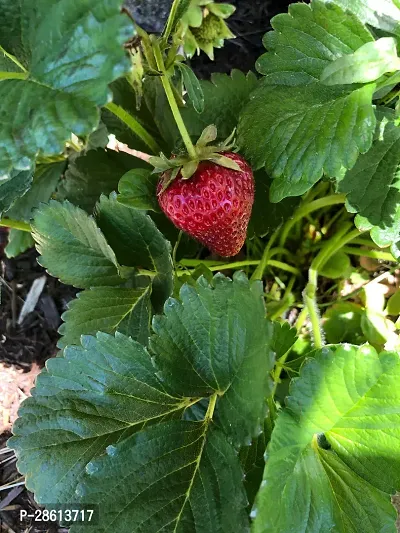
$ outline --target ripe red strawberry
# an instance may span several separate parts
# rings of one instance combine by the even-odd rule
[[[162,192],[163,185],[166,178],[165,174],[161,177],[158,187],[158,197],[161,208],[177,227],[198,240],[214,252],[225,257],[236,255],[240,250],[245,242],[247,229],[254,200],[254,180],[252,171],[245,159],[236,153],[226,152],[222,154],[236,162],[243,171],[232,170],[209,161],[200,162],[196,171],[190,179],[183,179],[180,172],[172,183]]]

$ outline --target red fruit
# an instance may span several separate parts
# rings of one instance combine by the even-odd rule
[[[160,193],[164,176],[162,176],[158,185],[158,197],[161,208],[177,227],[201,242],[212,251],[221,256],[227,257],[235,255],[239,252],[245,242],[248,225],[254,200],[254,180],[252,171],[249,165],[240,155],[233,153],[222,154],[236,162],[242,170],[241,172],[224,167],[208,161],[201,161],[193,176],[188,180],[183,180],[180,173],[167,189]]]

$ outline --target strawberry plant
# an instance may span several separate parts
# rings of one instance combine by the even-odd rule
[[[272,20],[272,30],[264,36],[265,53],[256,62],[257,73],[214,74],[209,81],[199,81],[187,61],[199,49],[210,55],[230,36],[231,5],[208,1],[174,0],[163,33],[152,36],[139,26],[120,0],[49,0],[12,2],[1,0],[0,65],[0,201],[1,225],[13,228],[7,254],[15,255],[35,242],[41,265],[52,275],[81,290],[63,315],[58,355],[46,363],[31,397],[23,403],[9,443],[18,456],[18,467],[38,503],[51,510],[96,507],[98,522],[68,521],[71,533],[91,531],[129,533],[275,533],[395,533],[396,513],[390,498],[400,488],[399,283],[382,284],[397,275],[400,244],[399,164],[400,4],[394,0],[313,0],[310,5],[296,3]]]

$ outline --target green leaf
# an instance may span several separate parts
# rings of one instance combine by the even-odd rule
[[[386,318],[383,314],[368,308],[361,318],[361,328],[365,337],[370,344],[382,348],[388,340],[389,340],[395,329],[394,323],[390,320]]]
[[[8,243],[5,249],[6,256],[9,258],[12,258],[17,256],[24,252],[28,249],[34,247],[34,241],[30,233],[30,232],[23,231],[14,229],[10,229],[8,237]]]
[[[158,229],[153,221],[145,212],[127,207],[118,202],[116,195],[112,195],[108,198],[102,195],[96,209],[96,219],[99,226],[116,255],[120,264],[130,267],[138,267],[154,271],[155,275],[152,279],[152,302],[157,310],[161,310],[165,301],[173,291],[173,268],[171,256],[171,246]]]
[[[180,0],[182,1],[178,2],[176,11],[172,20],[171,21],[171,30],[174,31],[176,27],[180,22],[181,20],[185,15],[189,8],[192,1],[193,0]]]
[[[389,37],[384,37],[376,41],[367,43],[362,46],[354,53],[337,59],[325,67],[320,78],[321,82],[326,85],[334,85],[358,83],[368,83],[376,80],[384,74],[388,72],[394,72],[400,68],[400,61],[397,55],[396,39]]]
[[[325,174],[331,176],[339,176],[343,168],[350,168],[355,164],[360,152],[365,152],[371,147],[376,121],[371,101],[375,86],[371,84],[352,91],[343,87],[325,87],[313,82],[303,87],[274,87],[264,86],[256,91],[243,113],[239,127],[239,143],[256,168],[264,166],[274,179],[270,193],[272,202],[278,202],[287,196],[297,196],[304,193]]]
[[[137,105],[138,101],[133,87],[129,83],[126,78],[119,78],[111,84],[111,88],[113,95],[113,103],[120,107],[132,116],[161,144],[160,135],[151,112],[143,100],[138,111]],[[106,126],[109,133],[114,135],[121,142],[140,151],[148,152],[149,146],[133,132],[131,128],[121,120],[113,113],[104,107],[101,112],[102,120]],[[166,114],[170,113],[166,108]],[[146,91],[149,86],[146,85]],[[166,147],[161,145],[163,149]]]
[[[394,245],[400,238],[400,194],[399,190],[400,184],[399,176],[400,156],[400,129],[394,123],[394,111],[385,109],[383,117],[377,127],[376,137],[371,149],[365,154],[360,157],[356,164],[339,183],[339,192],[347,193],[347,203],[348,209],[359,214],[356,218],[356,223],[359,228],[371,229],[371,236],[378,246],[384,247]],[[397,258],[396,250],[392,250]]]
[[[118,285],[123,281],[118,274],[119,266],[115,255],[93,218],[87,215],[84,211],[68,202],[61,203],[53,201],[46,205],[42,205],[35,214],[34,220],[32,224],[33,236],[37,244],[37,248],[41,256],[39,260],[40,264],[54,276],[59,278],[63,283],[69,284],[82,288]]]
[[[257,85],[257,77],[251,72],[246,75],[238,70],[233,70],[230,75],[215,73],[211,75],[211,81],[202,81],[200,82],[204,95],[204,112],[199,114],[191,104],[182,110],[182,115],[191,136],[197,140],[201,135],[204,129],[211,124],[216,125],[218,132],[218,138],[223,140],[229,136],[236,127],[238,123],[239,115],[250,95]]]
[[[59,329],[59,333],[64,336],[59,342],[59,347],[62,348],[68,345],[79,344],[81,336],[95,334],[99,331],[113,334],[116,330],[120,331],[120,327],[126,319],[133,323],[137,321],[149,325],[149,310],[148,305],[151,286],[140,289],[134,289],[114,287],[98,287],[78,293],[77,298],[70,302],[68,309],[62,316],[64,323]],[[134,334],[130,336],[136,340],[144,341],[143,345],[147,343],[147,338],[143,338],[142,328],[138,327],[139,339]],[[128,332],[126,327],[123,327],[125,335],[133,332]]]
[[[320,270],[320,274],[325,277],[332,279],[344,278],[348,277],[349,271],[351,268],[351,262],[349,256],[345,253],[340,251],[330,257],[324,264]]]
[[[372,347],[329,346],[321,350],[304,366],[298,379],[293,381],[286,408],[279,414],[268,450],[268,456],[262,485],[254,509],[254,533],[281,533],[298,532],[317,533],[332,531],[336,533],[358,533],[395,532],[396,513],[389,498],[400,485],[400,461],[398,442],[400,435],[398,408],[400,399],[397,384],[400,377],[400,361],[398,354],[384,352],[378,355]]]
[[[192,286],[185,284],[180,291],[180,302],[172,297],[166,302],[163,316],[156,316],[153,320],[153,328],[156,334],[150,340],[150,345],[162,374],[174,390],[182,391],[187,396],[206,396],[215,392],[222,394],[217,406],[217,418],[220,425],[232,438],[235,443],[243,444],[259,433],[261,421],[265,414],[264,398],[268,395],[270,388],[268,375],[274,361],[269,345],[272,334],[270,324],[266,321],[261,285],[257,282],[250,284],[243,273],[237,272],[232,281],[219,273],[215,276],[211,285],[202,277]]]
[[[219,17],[224,19],[228,18],[235,12],[236,8],[234,5],[225,3],[216,3],[212,2],[208,5],[207,9],[214,14]]]
[[[112,531],[114,527],[120,533],[163,530],[184,533],[248,533],[249,529],[242,470],[237,452],[232,443],[245,431],[243,425],[252,431],[259,425],[256,415],[264,411],[266,380],[272,365],[268,344],[272,334],[265,318],[262,284],[258,282],[251,285],[240,272],[232,282],[220,274],[215,277],[212,287],[199,278],[196,294],[204,296],[190,325],[185,314],[178,320],[167,318],[163,330],[164,339],[174,339],[182,335],[204,343],[204,348],[219,359],[213,367],[222,383],[229,377],[229,390],[221,391],[230,396],[230,424],[225,424],[224,414],[229,413],[222,397],[214,393],[212,397],[185,397],[185,361],[179,352],[169,353],[165,344],[151,356],[142,346],[121,334],[82,338],[82,347],[66,347],[63,355],[48,362],[47,369],[39,376],[34,394],[23,405],[9,445],[16,450],[19,468],[38,502],[51,506],[60,502],[69,505],[73,502],[98,504],[100,509],[99,531]],[[176,359],[180,391],[172,393],[177,381],[157,365],[172,356]],[[181,419],[194,403],[202,403],[198,410],[205,418],[196,422]],[[193,363],[198,370],[205,361],[200,353]],[[205,325],[203,306],[209,315],[209,331],[203,331]],[[75,533],[88,531],[86,526],[75,525]],[[175,307],[172,299],[166,303],[166,310]],[[251,421],[248,420],[247,404],[251,405]],[[222,327],[224,322],[230,326],[229,331]]]
[[[151,286],[145,285],[147,283],[147,279],[142,280],[142,287],[138,280],[136,291],[140,288],[145,291],[136,303],[131,313],[130,313],[122,320],[118,326],[118,331],[136,340],[146,347],[148,344],[151,333],[151,322],[153,314],[153,309],[151,301]]]
[[[183,83],[188,94],[188,96],[194,108],[197,113],[202,113],[204,110],[204,95],[202,87],[199,81],[194,73],[190,67],[183,63],[178,63],[179,70],[181,71]]]
[[[344,342],[359,344],[361,344],[366,341],[361,329],[361,318],[364,312],[360,305],[350,302],[343,302],[335,304],[327,310],[323,318],[323,329],[326,335],[326,340],[332,344]]]
[[[156,191],[157,181],[151,171],[146,169],[132,169],[122,176],[118,185],[119,194],[117,200],[124,205],[130,207],[141,210],[150,210],[158,212],[160,209],[158,204]]]
[[[57,185],[66,166],[66,161],[59,162],[43,165],[37,165],[32,183],[30,188],[23,196],[16,200],[11,209],[7,211],[6,216],[19,220],[29,221],[32,217],[32,213],[35,208],[39,207],[40,203],[49,201],[56,189]]]
[[[0,84],[0,113],[2,117],[2,144],[0,148],[0,176],[9,176],[13,168],[24,172],[32,169],[37,155],[50,156],[61,153],[72,132],[78,136],[87,136],[97,127],[99,120],[98,106],[104,105],[110,98],[109,83],[129,70],[129,65],[122,44],[132,36],[133,28],[127,16],[120,14],[121,0],[77,2],[70,0],[55,3],[51,0],[41,0],[39,4],[24,0],[18,3],[1,0],[0,9],[2,13],[0,45],[17,57],[28,72],[20,74],[27,79],[5,79]]]
[[[270,191],[273,180],[268,176],[264,170],[259,170],[254,173],[256,193],[248,229],[248,237],[258,236],[262,237],[270,233],[291,217],[298,206],[300,202],[300,198],[296,197],[286,198],[277,203],[270,202]]]
[[[27,171],[20,171],[12,170],[9,178],[0,180],[0,217],[15,203],[15,201],[26,193],[31,185],[32,181],[33,172],[29,170]]]
[[[354,13],[358,19],[364,23],[384,31],[386,31],[400,36],[400,9],[395,0],[379,0],[379,3],[374,0],[335,0],[335,3],[347,11]],[[332,0],[322,0],[329,4]]]
[[[89,150],[86,154],[79,156],[70,163],[67,172],[58,189],[56,198],[61,201],[66,199],[90,213],[92,212],[101,194],[109,194],[117,189],[120,178],[131,169],[133,164],[138,167],[144,166],[148,167],[144,162],[142,166],[140,160],[135,160],[129,155],[109,150]]]
[[[396,316],[400,315],[400,290],[397,290],[389,299],[387,303],[386,311],[387,313],[388,314],[392,316]]]
[[[363,87],[343,86],[326,87],[319,81],[323,70],[332,62],[354,52],[366,43],[373,41],[373,35],[350,13],[346,13],[333,3],[325,4],[320,0],[314,0],[310,6],[305,4],[293,4],[289,9],[289,13],[276,16],[271,22],[275,30],[265,36],[264,43],[270,51],[260,57],[257,67],[265,77],[242,112],[238,130],[238,145],[257,170],[264,166],[274,181],[270,192],[272,202],[278,202],[286,197],[302,195],[325,174],[331,177],[341,176],[344,169],[352,168],[359,155],[371,148],[375,119],[372,101],[375,85],[371,84]]]
[[[28,399],[20,410],[19,422],[14,426],[14,437],[9,443],[17,450],[21,472],[27,473],[27,485],[33,490],[38,501],[49,504],[77,502],[76,486],[85,478],[85,467],[94,458],[105,453],[107,447],[116,445],[118,441],[141,429],[143,424],[162,418],[170,413],[181,412],[189,402],[165,392],[163,385],[157,378],[151,359],[145,348],[126,336],[117,333],[115,337],[100,333],[95,337],[83,337],[81,347],[66,347],[62,356],[49,360],[37,380],[33,397]],[[40,468],[45,463],[49,468]],[[120,496],[125,493],[119,489]]]
[[[83,490],[87,501],[99,503],[101,510],[100,532],[108,532],[113,528],[122,533],[133,531],[175,531],[181,533],[230,533],[234,531],[249,533],[249,522],[245,511],[246,499],[242,484],[242,473],[237,454],[221,432],[204,423],[194,422],[172,421],[141,431],[115,447],[112,452],[90,463]],[[120,472],[123,472],[126,483],[121,499]],[[70,532],[83,533],[87,531],[86,527],[78,527]],[[102,485],[111,487],[107,493],[101,490]]]
[[[269,436],[267,432],[267,428],[257,438],[252,441],[250,446],[245,446],[240,449],[239,456],[245,476],[244,483],[249,504],[247,509],[251,510],[260,487],[263,477],[263,473],[265,464],[264,457],[265,451],[268,441]]]
[[[297,332],[296,328],[290,326],[288,322],[281,323],[277,322],[273,322],[273,336],[271,346],[272,349],[275,353],[277,359],[285,355],[293,346],[296,342],[297,338]]]
[[[331,2],[325,4],[319,0],[315,0],[309,5],[297,3],[289,6],[288,14],[281,14],[274,17],[270,23],[275,30],[264,35],[264,46],[270,51],[260,57],[257,63],[257,70],[264,75],[264,84],[275,85],[300,86],[318,81],[324,69],[332,62],[343,56],[353,53],[363,45],[374,40],[372,35],[350,12],[344,13],[340,7]]]

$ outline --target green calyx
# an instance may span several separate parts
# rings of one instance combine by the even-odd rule
[[[216,164],[239,172],[242,170],[236,162],[222,154],[221,152],[231,151],[235,145],[234,141],[235,129],[232,133],[226,140],[221,143],[213,145],[211,144],[217,139],[217,129],[215,125],[209,125],[202,133],[195,146],[196,157],[195,159],[186,154],[168,159],[162,152],[159,157],[150,157],[149,163],[155,167],[153,173],[164,173],[163,183],[160,193],[164,192],[176,177],[181,174],[182,179],[190,179],[196,171],[201,161],[210,161]]]
[[[222,48],[225,39],[235,38],[235,36],[229,29],[225,21],[230,16],[233,14],[236,8],[232,4],[216,3],[211,0],[192,0],[192,4],[187,11],[181,22],[183,35],[183,46],[185,53],[188,57],[192,57],[197,50],[198,55],[202,49],[213,61],[214,57],[214,48]]]

